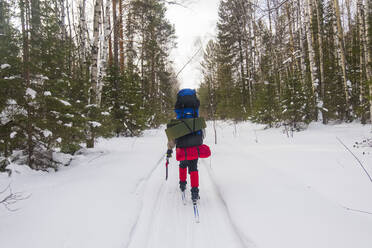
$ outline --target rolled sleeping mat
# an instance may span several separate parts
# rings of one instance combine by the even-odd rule
[[[206,123],[203,117],[197,117],[199,118],[178,119],[173,119],[167,124],[167,128],[165,131],[168,138],[168,140],[173,140],[181,137],[186,135],[206,128]]]

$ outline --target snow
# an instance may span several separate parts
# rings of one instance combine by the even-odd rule
[[[314,87],[318,87],[319,85],[319,80],[320,79],[316,78],[313,83]]]
[[[61,139],[60,137],[55,140],[59,143],[63,142],[62,141],[62,137]]]
[[[45,91],[44,94],[44,96],[51,96],[52,95],[50,91]]]
[[[33,99],[35,99],[37,93],[36,92],[36,91],[30,88],[27,88],[26,91],[26,95],[29,96]]]
[[[43,134],[45,138],[46,136],[46,138],[53,135],[53,133],[49,130],[45,129],[44,131],[43,129]]]
[[[2,64],[0,67],[2,70],[8,68],[12,67],[8,64]]]
[[[58,100],[63,104],[66,106],[70,106],[72,105],[68,102],[61,99],[56,99]]]
[[[109,116],[110,114],[111,113],[104,111],[106,112],[101,112],[101,114],[105,116]]]
[[[98,127],[102,126],[102,124],[98,122],[94,121],[89,121],[89,124],[93,127],[95,128]]]
[[[178,162],[170,158],[169,177],[165,182],[164,154],[166,150],[166,139],[163,128],[147,131],[140,138],[124,138],[100,139],[94,149],[81,149],[74,157],[55,155],[68,162],[72,159],[70,166],[60,168],[59,172],[44,173],[30,170],[24,166],[12,164],[8,167],[17,172],[10,178],[4,173],[0,175],[0,191],[11,182],[13,192],[21,192],[30,198],[19,202],[14,206],[20,209],[14,213],[0,207],[0,238],[2,246],[15,248],[28,247],[48,248],[53,247],[87,247],[91,248],[114,247],[203,247],[224,248],[229,247],[300,248],[368,248],[372,247],[372,184],[354,159],[336,139],[340,138],[359,158],[371,174],[372,155],[362,155],[364,149],[353,148],[353,143],[370,136],[370,127],[355,123],[325,126],[319,123],[312,124],[304,132],[295,132],[293,138],[288,138],[281,128],[264,130],[265,126],[248,123],[231,124],[217,122],[218,145],[214,145],[213,123],[208,123],[206,144],[210,145],[213,157],[199,160],[200,184],[200,224],[194,222],[189,190],[187,188],[187,205],[183,206],[178,188]]]
[[[17,134],[17,132],[13,131],[14,132],[10,133],[10,138],[13,139]]]
[[[72,155],[68,154],[54,152],[53,155],[53,160],[58,162],[64,165],[70,165],[68,164],[72,161],[73,157]]]
[[[28,113],[24,109],[15,104],[13,104],[14,102],[10,100],[12,102],[7,102],[9,105],[4,108],[0,114],[0,124],[5,124],[9,122],[14,119],[15,115],[24,115],[24,116]]]
[[[292,62],[292,58],[290,57],[284,61],[283,60],[283,64],[286,64]]]
[[[50,79],[46,76],[42,75],[37,75],[35,76],[41,80],[48,80]]]
[[[49,78],[48,77],[44,75],[38,74],[39,75],[35,75],[35,76],[31,81],[32,84],[41,85],[43,85],[45,80],[49,80]]]
[[[84,107],[86,108],[93,108],[91,107],[95,108],[98,107],[97,104],[89,104]]]
[[[18,103],[13,99],[8,99],[7,102],[8,105],[15,105]]]

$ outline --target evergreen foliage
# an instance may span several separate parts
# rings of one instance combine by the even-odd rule
[[[345,121],[360,120],[365,124],[369,118],[369,112],[371,89],[368,84],[368,65],[366,56],[370,53],[363,46],[371,46],[371,39],[363,38],[363,23],[357,12],[344,18],[349,18],[350,28],[343,27],[343,37],[339,37],[337,20],[340,16],[333,1],[317,0],[284,1],[281,5],[278,1],[268,0],[257,3],[249,0],[221,0],[219,7],[219,19],[217,25],[217,38],[209,42],[204,55],[203,68],[203,80],[198,93],[206,103],[202,103],[200,111],[210,113],[212,104],[215,108],[215,116],[208,115],[209,118],[244,120],[249,119],[256,122],[268,124],[268,126],[289,125],[294,129],[301,128],[312,121],[322,120],[324,124],[333,121]],[[358,1],[362,4],[361,17],[368,15],[370,20],[371,13],[366,10],[368,1]],[[341,57],[341,49],[345,50],[345,65]],[[352,7],[357,9],[359,5],[351,1]],[[213,104],[210,96],[213,84]],[[344,67],[346,72],[346,82],[343,73]]]
[[[120,68],[113,63],[113,46],[106,44],[106,50],[103,45],[104,41],[110,44],[114,34],[104,37],[103,26],[99,30],[100,35],[98,68],[96,85],[92,85],[93,62],[88,24],[83,1],[75,13],[79,13],[78,25],[72,18],[70,2],[34,0],[0,1],[0,88],[0,161],[6,161],[10,158],[38,170],[58,169],[59,162],[54,159],[53,152],[61,152],[73,154],[83,146],[93,147],[96,138],[118,136],[139,136],[144,129],[157,126],[164,122],[170,114],[177,89],[177,81],[172,70],[172,64],[168,57],[170,49],[174,47],[174,28],[165,17],[166,6],[161,2],[153,0],[135,0],[126,5],[127,21],[122,31],[126,36],[125,66]],[[21,11],[18,17],[13,10],[17,8]],[[17,29],[13,23],[21,23],[21,28]],[[109,13],[97,12],[102,18]],[[106,5],[110,5],[112,1],[106,1]],[[3,165],[0,170],[6,170]]]

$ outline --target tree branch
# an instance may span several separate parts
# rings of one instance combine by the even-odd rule
[[[202,46],[199,47],[199,48],[194,54],[184,65],[178,72],[175,77],[177,78],[178,76],[185,68],[196,56],[200,51],[202,48]]]
[[[347,151],[349,151],[358,162],[364,171],[365,173],[368,177],[372,184],[372,179],[370,175],[364,166],[358,158],[344,143],[337,137],[335,138],[344,146]]]
[[[7,196],[0,200],[0,204],[1,204],[8,210],[12,212],[19,210],[20,209],[14,209],[10,207],[15,204],[19,201],[25,200],[29,198],[30,198],[31,194],[27,196],[24,197],[22,192],[14,192],[14,194],[10,185],[10,183],[4,190],[0,192],[0,195],[3,194],[8,191],[9,192]]]

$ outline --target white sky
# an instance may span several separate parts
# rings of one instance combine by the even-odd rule
[[[198,50],[201,43],[204,48],[208,41],[215,36],[216,30],[216,25],[218,17],[218,5],[220,0],[194,0],[186,4],[186,8],[176,5],[168,5],[167,18],[175,25],[177,40],[177,47],[173,50],[171,57],[174,61],[175,69],[177,73]],[[196,56],[179,75],[178,78],[181,84],[181,88],[196,88],[199,86],[201,79],[201,69],[200,64],[202,60],[203,50]]]

